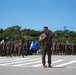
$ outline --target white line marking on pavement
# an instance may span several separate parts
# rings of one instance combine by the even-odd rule
[[[23,66],[27,65],[37,63],[42,61],[34,61],[30,63],[26,63],[15,65],[13,66],[20,66],[25,65]]]
[[[42,64],[39,64],[35,65],[30,66],[32,67],[37,67],[42,66]],[[51,62],[53,63],[57,63],[62,61],[64,60],[58,60],[56,61]]]
[[[53,66],[56,67],[61,67],[71,64],[76,62],[75,60],[73,61],[72,61],[65,63],[59,65]]]
[[[53,63],[57,63],[62,61],[64,60],[58,60],[56,61],[51,62]]]
[[[27,59],[30,59],[28,58],[22,58],[18,59],[9,59],[0,61],[0,64],[5,64],[14,62],[23,61]]]
[[[27,63],[31,61],[40,60],[40,58],[37,59],[33,59],[29,60],[31,59],[28,60],[20,61],[8,63],[2,64],[0,64],[0,66],[8,65],[17,64],[13,66],[18,66],[26,64],[27,61]]]
[[[42,61],[40,59],[42,58],[38,58],[38,59],[29,60],[27,61],[29,62],[18,64],[13,66],[19,66],[32,64],[37,63]],[[33,62],[30,62],[28,61],[32,61]]]

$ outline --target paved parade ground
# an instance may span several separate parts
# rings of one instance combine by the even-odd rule
[[[54,56],[53,54],[52,59],[52,68],[48,68],[47,66],[47,68],[43,68],[42,64],[41,63],[41,55],[35,55],[37,56],[32,55],[34,56],[25,56],[25,58],[19,57],[0,57],[0,75],[48,75],[46,74],[51,75],[76,75],[76,56],[71,56],[73,55],[67,56]]]

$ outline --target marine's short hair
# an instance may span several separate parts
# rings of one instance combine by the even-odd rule
[[[44,26],[44,29],[48,29],[48,27],[46,26]]]

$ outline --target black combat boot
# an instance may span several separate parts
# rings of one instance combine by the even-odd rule
[[[51,64],[48,64],[48,67],[51,68],[52,67]]]

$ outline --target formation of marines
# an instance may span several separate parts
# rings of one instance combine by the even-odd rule
[[[56,55],[76,55],[76,43],[65,43],[61,42],[63,43],[55,43],[54,46],[54,50],[52,50],[52,53]]]
[[[24,42],[21,40],[16,40],[13,42],[12,42],[8,39],[4,42],[0,41],[0,56],[8,56],[6,57],[11,56],[9,57],[16,56],[21,56],[21,54],[23,58],[24,57],[26,48],[26,44],[24,40]]]
[[[4,42],[0,41],[0,56],[8,56],[6,57],[11,56],[9,57],[16,56],[20,56],[25,57],[23,56],[27,55],[27,51],[26,48],[27,50],[26,45],[26,41],[24,40],[25,41],[19,40],[15,40],[15,41],[11,43],[12,42],[8,39]],[[76,43],[67,44],[62,42],[63,43],[55,43],[54,46],[54,50],[52,50],[52,55],[76,55]]]

